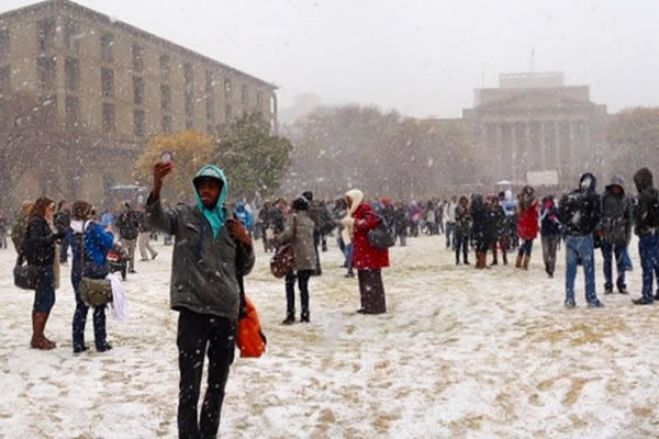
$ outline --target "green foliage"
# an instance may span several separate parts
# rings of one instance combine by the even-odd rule
[[[258,193],[262,195],[270,195],[279,189],[283,174],[289,162],[289,158],[292,148],[290,141],[283,137],[271,135],[269,126],[257,113],[240,119],[231,124],[228,128],[213,154],[214,161],[224,170],[227,176],[233,197],[241,196],[251,197]]]

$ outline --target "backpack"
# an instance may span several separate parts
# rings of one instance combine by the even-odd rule
[[[368,231],[367,236],[368,241],[371,246],[379,250],[385,250],[395,245],[395,239],[390,232],[389,228],[385,219],[380,215],[376,214],[378,221],[378,225],[374,228]]]

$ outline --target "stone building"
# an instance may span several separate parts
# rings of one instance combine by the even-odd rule
[[[68,128],[87,133],[86,140],[102,164],[101,168],[82,176],[84,181],[82,194],[96,196],[111,184],[130,181],[132,162],[150,135],[193,129],[218,136],[231,121],[243,115],[258,113],[276,130],[277,124],[277,100],[274,85],[176,44],[67,0],[49,0],[29,6],[0,14],[0,97],[5,98],[14,93],[30,94],[48,114]],[[28,197],[35,184],[27,174],[25,184],[16,185],[23,191],[17,197]],[[60,190],[62,196],[82,195]]]
[[[494,181],[503,179],[524,182],[528,172],[557,170],[561,182],[571,179],[585,170],[597,171],[599,166],[598,156],[605,146],[605,133],[607,118],[606,106],[591,103],[588,86],[565,86],[562,72],[502,74],[498,88],[476,89],[474,108],[463,110],[464,127],[473,133],[476,152],[486,166],[486,178]]]

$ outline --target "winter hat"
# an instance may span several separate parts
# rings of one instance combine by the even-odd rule
[[[356,210],[359,205],[363,201],[364,197],[364,196],[363,192],[357,189],[353,189],[345,193],[346,194],[344,195],[352,200],[352,205],[350,209],[349,214],[352,215]]]
[[[304,197],[299,197],[292,202],[292,206],[294,210],[299,211],[304,211],[308,210],[309,206],[309,204],[306,198]]]
[[[640,168],[634,175],[634,180],[637,190],[640,192],[645,189],[652,188],[653,186],[653,175],[651,171],[647,168]]]

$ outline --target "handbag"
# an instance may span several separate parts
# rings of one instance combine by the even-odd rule
[[[40,267],[33,265],[23,264],[20,255],[17,259],[13,272],[14,280],[14,285],[25,290],[35,290],[39,274],[40,274]]]
[[[236,344],[240,351],[242,358],[257,358],[263,355],[265,352],[267,340],[261,329],[260,323],[256,309],[253,303],[246,297],[244,289],[244,280],[242,275],[238,275],[238,281],[240,296],[240,312],[239,316],[236,340]]]
[[[395,245],[395,239],[390,232],[385,219],[381,216],[377,215],[378,220],[378,224],[375,228],[371,229],[367,232],[367,238],[370,246],[376,249],[381,250],[385,250]]]
[[[79,291],[82,301],[89,306],[102,306],[112,302],[113,296],[111,283],[109,279],[95,279],[83,275],[79,285]],[[84,272],[85,266],[84,231],[80,247],[81,255],[81,262]]]
[[[296,235],[296,217],[293,217],[293,231],[291,240],[287,243],[278,247],[275,251],[275,253],[272,257],[270,263],[270,269],[272,274],[277,278],[281,278],[293,272],[295,268],[294,251],[293,245]]]

